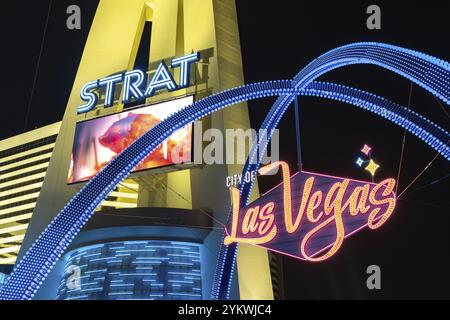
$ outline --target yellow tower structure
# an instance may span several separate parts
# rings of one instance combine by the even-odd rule
[[[164,92],[147,99],[145,103],[154,103],[185,95],[193,95],[197,100],[214,93],[244,84],[235,0],[100,0],[88,37],[47,170],[33,214],[19,254],[21,257],[53,218],[79,189],[81,184],[68,185],[67,180],[75,129],[77,122],[122,111],[124,106],[118,99],[110,108],[99,108],[82,115],[77,115],[77,107],[83,104],[80,98],[80,92],[84,84],[116,73],[133,69],[145,23],[151,21],[151,35],[149,60],[150,74],[159,61],[200,51],[201,60],[194,69],[195,82],[192,86],[171,92]],[[213,230],[205,241],[209,253],[202,271],[203,278],[212,282],[223,230],[230,205],[229,192],[225,184],[226,177],[241,172],[242,164],[215,164],[195,166],[172,172],[155,172],[131,176],[128,183],[136,185],[138,207],[159,207],[189,209],[199,209],[209,212],[220,224],[215,223]],[[266,250],[253,246],[239,245],[236,280],[233,286],[232,297],[244,299],[273,299],[268,254]],[[246,103],[241,103],[203,119],[203,127],[223,130],[251,127]],[[258,188],[255,184],[253,197],[258,196]],[[208,298],[211,292],[204,292],[204,298]],[[162,183],[166,188],[157,188]],[[197,144],[200,137],[194,137]]]

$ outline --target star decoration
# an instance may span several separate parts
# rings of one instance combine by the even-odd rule
[[[376,171],[379,167],[378,163],[377,165],[372,159],[368,162],[370,163],[365,167],[365,170],[369,171],[371,173],[372,177],[374,176]]]
[[[361,150],[361,152],[365,154],[365,155],[369,155],[370,152],[372,148],[366,144],[365,144]]]
[[[360,167],[362,167],[362,166],[365,161],[359,157],[358,157],[355,163]]]

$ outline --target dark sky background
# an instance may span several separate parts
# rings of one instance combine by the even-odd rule
[[[419,179],[402,196],[390,221],[377,231],[363,231],[346,240],[337,255],[322,264],[312,264],[289,258],[283,257],[285,298],[335,299],[342,298],[400,299],[405,298],[450,298],[450,255],[448,249],[450,242],[450,221],[449,178],[430,185],[430,183],[449,174],[449,164],[439,156]],[[441,1],[426,1],[419,5],[404,1],[344,1],[237,1],[245,81],[249,83],[257,81],[292,78],[300,69],[317,56],[337,46],[357,41],[376,41],[389,43],[421,51],[450,61],[449,25],[450,3]],[[49,4],[48,0],[2,4],[1,27],[3,74],[0,85],[3,101],[3,123],[0,127],[0,139],[61,120],[98,1],[64,0],[53,1],[40,60],[39,55]],[[370,179],[365,171],[353,164],[364,142],[372,146],[374,160],[381,165],[375,180],[397,176],[404,130],[389,122],[366,112],[338,102],[302,97],[300,101],[301,115],[302,157],[305,170],[359,179]],[[403,105],[408,105],[411,82],[377,67],[357,65],[331,72],[320,79],[352,86],[378,94]],[[437,154],[411,134],[406,134],[406,142],[399,184],[400,193]],[[411,108],[449,130],[450,120],[434,97],[417,86],[412,84]],[[296,162],[294,113],[292,107],[280,123],[281,159],[288,161],[294,169]],[[275,99],[263,99],[249,102],[252,126],[258,128]],[[371,31],[366,28],[366,7],[371,4],[378,4],[382,11],[382,30]],[[75,3],[82,9],[82,29],[70,31],[66,27],[66,7]],[[366,287],[366,267],[372,264],[381,266],[382,290],[369,291]],[[280,180],[265,177],[259,181],[261,191],[266,191]],[[39,60],[39,71],[35,80],[35,71]],[[34,82],[34,95],[29,103]]]

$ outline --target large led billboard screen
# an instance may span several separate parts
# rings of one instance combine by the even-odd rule
[[[71,160],[67,182],[74,183],[89,180],[117,155],[140,136],[173,113],[187,106],[193,102],[193,96],[185,97],[123,112],[77,123],[71,156]],[[157,168],[177,163],[191,161],[192,133],[192,124],[175,132],[140,164],[133,169],[136,171]]]

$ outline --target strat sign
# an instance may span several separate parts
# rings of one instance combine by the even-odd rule
[[[259,174],[264,175],[279,165],[282,170],[283,182],[249,205],[240,209],[240,199],[239,190],[231,187],[232,203],[232,216],[226,230],[225,244],[236,242],[255,244],[280,253],[308,261],[322,261],[332,256],[338,251],[346,237],[366,227],[376,229],[383,225],[391,215],[396,205],[396,197],[394,193],[395,179],[387,179],[378,183],[372,183],[305,172],[296,173],[291,178],[288,165],[283,162],[276,162],[260,169]]]
[[[199,52],[177,58],[171,60],[171,67],[180,69],[179,83],[177,84],[164,61],[160,62],[150,82],[144,92],[141,88],[146,78],[144,72],[140,70],[134,70],[123,73],[117,74],[87,83],[82,87],[80,96],[82,100],[87,103],[78,107],[78,113],[85,113],[95,108],[99,98],[97,94],[93,91],[100,88],[104,88],[105,94],[104,106],[109,107],[113,105],[114,101],[114,91],[116,84],[123,82],[122,99],[123,104],[129,102],[133,99],[140,100],[150,97],[157,91],[163,89],[170,91],[181,89],[189,86],[190,67],[192,63],[197,62],[200,58]]]

